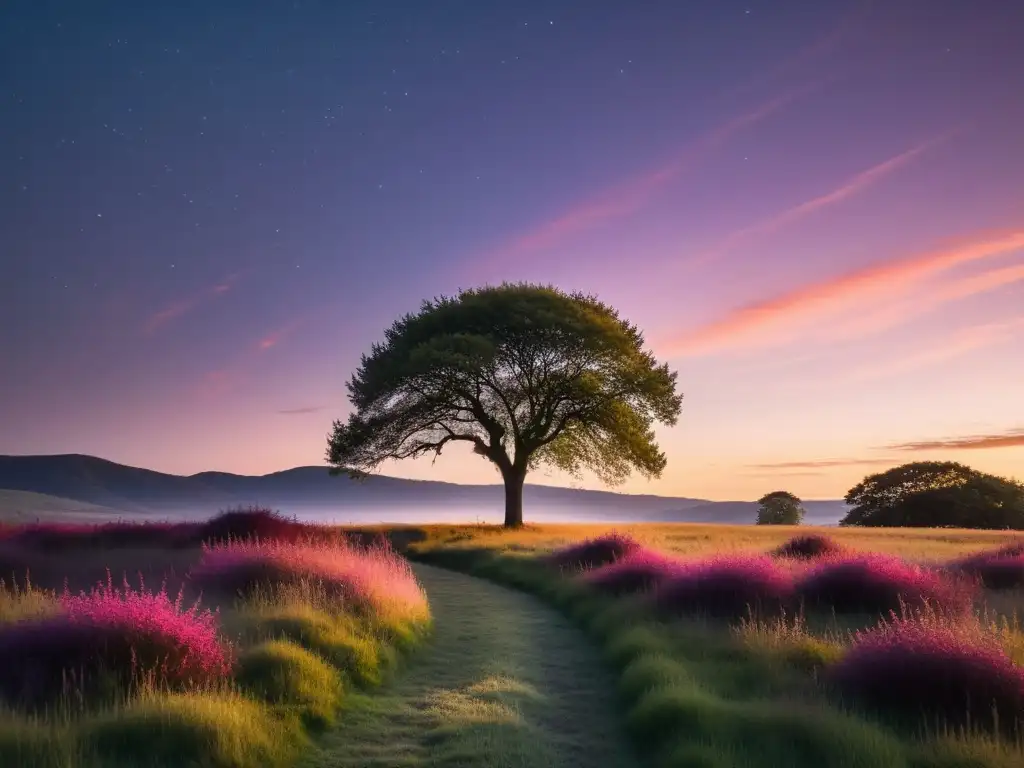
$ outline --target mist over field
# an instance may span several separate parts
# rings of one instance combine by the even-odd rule
[[[331,476],[326,467],[302,467],[262,476],[247,476],[210,472],[183,477],[122,465],[91,456],[60,455],[52,456],[0,456],[0,517],[10,520],[100,521],[121,518],[160,519],[205,519],[226,508],[261,505],[305,521],[336,523],[501,523],[504,491],[501,485],[467,485],[376,476],[358,482],[345,476]],[[523,500],[530,522],[682,522],[752,524],[756,521],[756,501],[711,501],[703,499],[627,494],[527,484]],[[835,525],[847,510],[841,500],[805,501],[807,524]]]

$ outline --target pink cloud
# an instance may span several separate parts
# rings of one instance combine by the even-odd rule
[[[678,178],[743,129],[760,122],[819,85],[815,84],[787,92],[715,128],[687,145],[672,159],[659,168],[615,186],[596,197],[577,204],[551,220],[514,238],[508,244],[489,255],[487,261],[499,261],[515,256],[552,247],[572,236],[595,228],[608,221],[629,215],[641,209],[661,189]]]
[[[752,464],[746,466],[755,469],[818,469],[848,466],[874,466],[898,463],[897,460],[886,458],[831,458],[823,459]]]
[[[1024,428],[1016,428],[1000,433],[981,435],[974,435],[904,443],[887,446],[894,450],[917,452],[943,450],[984,450],[1014,447],[1024,447]]]
[[[272,331],[259,340],[257,346],[260,351],[265,351],[277,346],[302,325],[306,318],[301,316],[278,329]]]
[[[979,236],[958,246],[920,255],[889,260],[796,288],[775,297],[752,303],[732,311],[719,319],[658,344],[663,354],[678,355],[700,354],[740,346],[760,346],[790,341],[808,327],[817,333],[836,334],[831,325],[822,325],[833,313],[843,310],[863,310],[865,303],[898,292],[913,289],[925,278],[957,266],[1012,252],[1024,247],[1024,229],[997,235]],[[933,298],[919,298],[916,305],[912,302],[897,309],[892,321],[903,321],[914,313],[916,307],[957,296],[957,289],[949,289],[946,294],[939,293]],[[975,287],[997,283],[998,279],[990,279],[989,284],[979,280]]]
[[[239,278],[242,273],[233,273],[214,285],[205,288],[193,295],[173,302],[161,310],[151,315],[146,321],[143,326],[144,333],[151,333],[191,311],[207,301],[227,293]]]
[[[792,224],[819,210],[839,203],[875,185],[924,152],[950,139],[956,133],[952,131],[922,143],[853,176],[834,189],[775,215],[731,233],[710,249],[696,257],[693,264],[701,264],[714,259],[757,236],[762,236],[776,231],[787,225]]]

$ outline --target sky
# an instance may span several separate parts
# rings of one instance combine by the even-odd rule
[[[6,0],[0,20],[0,454],[84,453],[175,474],[214,470],[259,474],[323,461],[331,422],[350,413],[344,384],[389,323],[427,298],[506,280],[528,280],[596,294],[642,328],[649,347],[678,373],[685,404],[677,426],[657,431],[669,463],[660,480],[630,479],[620,491],[745,500],[782,487],[804,498],[837,498],[865,475],[916,459],[956,460],[999,475],[1024,477],[1024,28],[1024,4],[1005,0],[618,2],[605,1],[180,2]],[[437,459],[384,465],[385,474],[460,482],[498,482],[491,464],[454,449]],[[597,480],[538,470],[527,481],[597,488]]]

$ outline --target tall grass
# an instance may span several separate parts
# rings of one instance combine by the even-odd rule
[[[425,620],[429,615],[426,595],[414,577],[408,562],[384,543],[368,548],[356,548],[342,540],[331,542],[313,540],[292,541],[250,539],[235,540],[204,546],[201,559],[189,573],[190,581],[205,588],[225,590],[243,596],[252,595],[268,585],[293,585],[306,581],[316,582],[335,601],[354,611],[369,615]]]
[[[108,581],[87,593],[60,595],[53,609],[32,618],[23,614],[17,619],[0,625],[0,658],[19,660],[0,668],[0,698],[12,705],[35,706],[52,703],[65,693],[70,680],[82,696],[93,692],[98,684],[108,688],[112,680],[124,687],[140,676],[152,677],[161,687],[187,688],[226,676],[231,668],[231,648],[219,633],[217,613],[201,609],[198,603],[185,607],[182,594],[172,601],[164,589],[157,592],[133,589],[127,582],[117,589],[108,574]]]
[[[417,557],[528,589],[554,602],[600,640],[619,674],[628,723],[639,747],[651,753],[656,764],[670,766],[868,766],[1009,768],[1024,763],[1024,740],[1011,725],[1024,711],[1016,693],[1024,659],[1024,638],[1012,617],[1013,595],[1000,593],[1002,616],[983,612],[996,593],[979,591],[975,579],[948,565],[907,561],[895,554],[901,548],[918,555],[913,542],[928,541],[933,550],[956,553],[999,538],[959,532],[875,532],[854,536],[842,530],[811,541],[791,541],[794,530],[765,533],[682,525],[655,527],[657,538],[638,525],[627,530],[637,540],[662,549],[644,569],[648,555],[642,550],[579,575],[538,568],[529,551],[548,563],[560,557],[550,543],[571,539],[571,527],[540,527],[524,532],[456,537],[446,530],[425,529],[426,540],[411,547]],[[850,545],[889,536],[889,555]],[[655,612],[674,586],[674,620]],[[594,526],[576,534],[594,539]],[[708,556],[717,543],[724,551]],[[672,546],[683,539],[694,546]],[[999,558],[1015,556],[1003,548]]]
[[[111,575],[88,591],[43,591],[24,580],[0,584],[0,659],[19,661],[0,665],[0,764],[31,768],[77,768],[206,765],[228,768],[284,767],[293,763],[311,731],[330,723],[341,711],[348,688],[378,685],[397,662],[401,651],[418,641],[429,626],[429,606],[407,563],[385,546],[359,548],[348,545],[337,531],[298,534],[288,520],[284,539],[220,539],[203,531],[264,532],[280,522],[275,516],[235,514],[211,527],[193,523],[188,531],[197,560],[178,596],[115,583]],[[2,545],[15,553],[31,549],[48,536],[66,536],[50,565],[73,565],[68,554],[87,548],[122,556],[132,550],[118,548],[118,541],[139,541],[155,533],[103,533],[35,528],[27,534],[8,531]],[[226,597],[220,609],[207,609],[183,596],[201,586],[204,604]]]

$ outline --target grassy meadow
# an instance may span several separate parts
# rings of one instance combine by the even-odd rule
[[[401,653],[419,643],[432,625],[427,599],[405,560],[382,544],[353,544],[333,530],[313,529],[261,512],[228,513],[203,524],[176,524],[73,526],[37,525],[5,528],[0,543],[0,572],[6,575],[0,591],[0,765],[90,768],[94,766],[287,766],[308,751],[316,735],[334,724],[348,697],[379,685],[395,667]]]
[[[872,530],[653,524],[626,526],[531,526],[517,532],[482,526],[436,526],[420,528],[410,556],[528,590],[557,606],[591,634],[617,675],[617,688],[633,741],[651,764],[662,766],[830,766],[1009,767],[1024,764],[1024,639],[1017,620],[1024,607],[1024,553],[1012,533],[950,530]],[[785,551],[786,541],[809,534],[811,539]]]
[[[527,526],[516,531],[481,524],[339,528],[305,525],[258,509],[226,513],[203,523],[13,524],[0,531],[0,697],[0,765],[58,768],[113,766],[298,766],[305,768],[424,766],[639,766],[748,768],[802,766],[942,768],[1011,768],[1024,762],[1024,548],[1012,532],[664,524]]]

